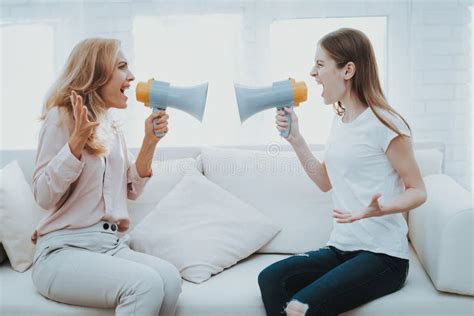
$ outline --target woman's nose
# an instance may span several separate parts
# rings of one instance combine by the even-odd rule
[[[127,78],[128,82],[129,80],[130,82],[135,80],[135,78],[132,72],[130,70]]]

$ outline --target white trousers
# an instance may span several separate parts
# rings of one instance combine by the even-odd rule
[[[181,291],[182,280],[178,271],[172,264],[157,257],[131,250],[126,243],[125,237],[119,238],[117,232],[112,230],[112,224],[102,221],[89,227],[77,229],[67,229],[53,232],[45,235],[38,240],[32,274],[33,283],[38,291],[44,296],[52,300],[68,304],[102,308],[115,308],[116,315],[151,315],[170,316],[174,315],[178,298]]]

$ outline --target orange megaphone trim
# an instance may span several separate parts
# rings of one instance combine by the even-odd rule
[[[140,82],[137,84],[136,91],[136,97],[137,101],[142,102],[143,102],[145,106],[148,106],[149,100],[149,96],[151,88],[152,80],[154,79],[150,79],[146,82]]]
[[[294,106],[296,107],[300,105],[300,102],[303,102],[307,100],[307,87],[305,83],[306,82],[300,81],[296,82],[293,78],[289,78],[293,91]]]

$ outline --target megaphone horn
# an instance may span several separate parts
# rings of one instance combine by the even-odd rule
[[[294,79],[290,78],[291,79],[275,82],[270,87],[250,87],[237,84],[234,85],[241,123],[253,115],[266,109],[275,108],[282,109],[285,107],[297,107],[300,103],[307,100],[307,88],[305,83],[301,81],[297,83]],[[289,114],[285,114],[289,125],[287,129],[279,133],[280,135],[286,138],[289,134],[291,127],[291,118]]]
[[[208,87],[207,83],[195,86],[187,87],[176,87],[167,82],[150,79],[146,82],[138,82],[136,90],[136,97],[137,101],[144,103],[145,106],[152,108],[153,112],[164,110],[168,107],[176,108],[191,115],[200,121],[202,121],[206,102]],[[161,137],[165,134],[155,132],[156,136]],[[153,124],[156,125],[155,119]]]

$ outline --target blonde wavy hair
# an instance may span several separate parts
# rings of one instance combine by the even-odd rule
[[[105,85],[109,80],[114,72],[116,61],[120,48],[120,41],[115,39],[95,38],[89,38],[78,43],[73,49],[60,76],[52,86],[47,95],[42,114],[40,119],[44,120],[49,110],[54,107],[67,110],[65,112],[70,122],[74,122],[73,108],[70,98],[72,90],[76,91],[83,99],[83,104],[88,108],[88,119],[92,122],[100,122],[104,117],[107,111],[105,104],[99,93],[99,89]],[[86,143],[85,150],[91,154],[98,156],[103,155],[107,153],[107,144],[100,140],[96,128],[91,134]]]
[[[380,83],[375,55],[370,41],[364,33],[355,29],[345,28],[341,28],[324,36],[318,43],[329,55],[335,62],[339,69],[343,67],[349,62],[353,62],[356,66],[356,72],[352,78],[351,89],[356,94],[360,101],[369,106],[379,120],[390,129],[399,135],[402,135],[399,129],[391,122],[379,114],[376,109],[382,109],[400,118],[412,133],[410,127],[404,118],[390,106],[383,93]],[[337,114],[340,116],[344,115],[345,109],[339,100],[334,106]]]

